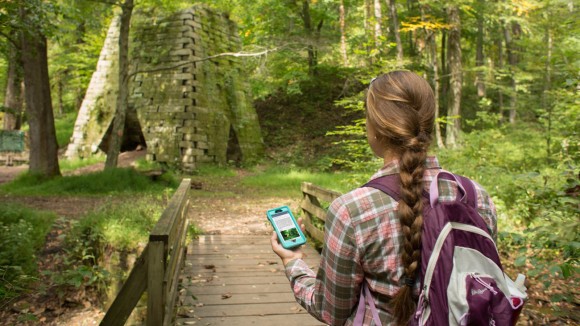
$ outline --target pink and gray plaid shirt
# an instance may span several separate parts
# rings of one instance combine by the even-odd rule
[[[388,304],[390,300],[398,291],[402,283],[403,268],[400,253],[403,241],[400,222],[397,216],[398,203],[381,191],[368,187],[361,187],[339,197],[330,205],[325,226],[325,239],[318,272],[314,273],[305,262],[299,259],[289,262],[285,268],[297,301],[312,315],[321,321],[330,325],[352,325],[363,281],[366,281],[377,307],[382,325],[392,325],[392,317]],[[497,233],[496,224],[496,213],[491,198],[481,186],[474,182],[477,193],[479,212],[485,220],[494,239]],[[439,201],[455,200],[457,192],[456,182],[446,180],[439,180]],[[425,186],[427,192],[431,181],[441,169],[435,157],[429,157],[426,162],[426,168],[424,176]],[[400,172],[398,162],[394,161],[380,169],[371,179]],[[370,310],[367,305],[364,321],[364,325],[374,325]],[[415,290],[418,295],[418,282]]]

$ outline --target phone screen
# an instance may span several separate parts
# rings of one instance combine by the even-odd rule
[[[272,216],[272,219],[276,226],[279,230],[284,240],[287,241],[301,237],[295,225],[292,220],[292,218],[288,212],[284,212],[279,214]]]

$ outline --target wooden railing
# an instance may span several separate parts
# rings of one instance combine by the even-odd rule
[[[303,198],[300,206],[305,215],[304,222],[307,232],[311,237],[320,242],[323,242],[324,238],[324,231],[316,227],[316,224],[323,226],[326,218],[326,210],[321,206],[321,201],[330,203],[335,199],[341,195],[341,193],[323,188],[308,182],[303,182],[301,188],[303,194]]]
[[[149,241],[141,255],[134,264],[129,276],[99,325],[124,325],[145,291],[148,293],[146,325],[169,325],[173,323],[175,302],[178,290],[179,272],[183,265],[186,252],[186,238],[188,225],[187,212],[189,205],[189,192],[191,185],[191,179],[184,179],[175,193],[170,200],[161,217],[150,234]]]

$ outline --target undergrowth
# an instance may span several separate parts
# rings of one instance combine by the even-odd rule
[[[30,281],[34,280],[38,277],[36,261],[37,252],[44,244],[46,235],[49,231],[56,217],[54,213],[38,211],[27,208],[18,204],[5,203],[0,206],[0,304],[17,295],[26,288]]]

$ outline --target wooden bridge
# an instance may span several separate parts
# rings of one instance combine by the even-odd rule
[[[128,278],[100,324],[105,325],[124,325],[142,296],[147,292],[146,325],[234,325],[238,326],[255,325],[296,326],[323,325],[296,303],[280,259],[272,252],[269,235],[202,235],[195,239],[187,239],[187,212],[191,198],[189,191],[192,182],[185,178],[175,193],[151,234],[147,246],[135,264]],[[325,211],[320,202],[330,202],[341,194],[307,183],[302,184],[303,199],[301,204],[307,232],[315,241],[322,242],[323,232],[319,230],[324,224]],[[307,256],[305,260],[315,271],[319,262],[319,253],[307,244],[304,249]]]

